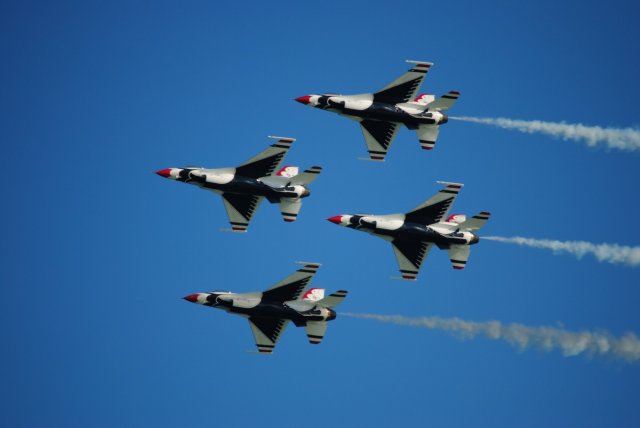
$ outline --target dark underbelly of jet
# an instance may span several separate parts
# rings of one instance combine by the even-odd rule
[[[401,228],[394,230],[389,230],[376,228],[373,232],[374,234],[382,236],[388,236],[396,240],[433,243],[441,249],[447,249],[452,245],[460,244],[461,245],[467,243],[465,239],[461,237],[457,237],[450,235],[443,235],[425,226],[417,224],[404,224]]]
[[[299,196],[294,192],[283,190],[275,189],[255,179],[243,177],[235,177],[230,183],[222,184],[212,183],[208,182],[201,184],[204,188],[216,190],[227,193],[231,193],[260,196],[265,197],[272,202],[278,201],[282,198],[296,198]]]
[[[262,302],[259,305],[253,308],[245,308],[229,307],[227,311],[252,317],[265,318],[282,319],[291,320],[296,326],[303,326],[310,321],[320,321],[324,320],[319,311],[316,315],[312,312],[307,314],[302,314],[280,303]]]
[[[365,119],[389,122],[402,123],[406,125],[410,129],[415,129],[421,124],[435,124],[436,122],[433,118],[425,117],[418,117],[409,114],[403,110],[392,105],[375,103],[372,106],[364,110],[354,110],[345,108],[341,109],[343,114],[358,117]]]

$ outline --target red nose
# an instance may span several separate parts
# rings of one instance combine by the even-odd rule
[[[194,294],[184,297],[183,298],[183,299],[193,303],[196,303],[198,298],[198,294]]]
[[[336,216],[332,216],[334,217],[327,218],[327,220],[335,224],[341,224],[342,215],[338,215]]]
[[[163,169],[155,172],[159,175],[166,178],[170,177],[171,171],[171,169],[169,168],[165,169]]]
[[[299,102],[306,105],[307,104],[309,104],[311,96],[307,95],[303,96],[301,96],[297,98],[295,98],[295,101]]]

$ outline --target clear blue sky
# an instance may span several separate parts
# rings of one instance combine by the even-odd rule
[[[412,208],[437,190],[436,179],[466,183],[453,212],[491,211],[494,215],[483,233],[637,245],[639,155],[457,122],[443,126],[435,151],[421,152],[414,132],[402,129],[384,165],[355,160],[366,152],[360,131],[353,122],[299,105],[292,98],[314,92],[362,93],[380,89],[406,69],[405,58],[435,62],[422,87],[428,94],[459,90],[463,94],[452,114],[572,122],[615,127],[639,126],[638,4],[632,1],[442,2],[329,1],[319,2],[121,2],[55,2],[3,1],[0,5],[0,134],[4,205],[2,211],[0,329],[0,425],[14,427],[337,426],[600,426],[637,427],[640,366],[607,359],[562,356],[559,352],[518,351],[503,342],[480,338],[464,341],[445,333],[337,317],[321,346],[308,345],[303,330],[289,327],[272,357],[252,355],[253,338],[245,320],[179,300],[183,295],[215,289],[264,290],[294,270],[297,259],[324,263],[313,285],[351,291],[341,311],[520,322],[531,326],[561,324],[569,330],[607,330],[615,335],[640,331],[639,270],[485,241],[474,247],[468,267],[460,272],[452,270],[444,252],[432,251],[416,284],[388,280],[397,270],[391,249],[382,241],[331,225],[324,218],[347,212],[393,213]],[[190,164],[218,167],[236,165],[266,147],[268,134],[298,137],[286,160],[290,165],[325,167],[296,223],[284,224],[276,206],[262,204],[247,235],[220,233],[228,223],[219,198],[152,174],[159,169]]]

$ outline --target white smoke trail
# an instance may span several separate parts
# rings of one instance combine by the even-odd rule
[[[548,122],[536,120],[529,121],[525,120],[516,120],[504,118],[449,117],[452,119],[495,126],[506,129],[512,129],[527,133],[541,133],[566,140],[583,141],[592,148],[600,143],[606,144],[608,148],[631,151],[640,150],[640,130],[632,128],[605,128],[597,126],[586,126],[582,124],[570,124],[562,122]]]
[[[556,254],[564,252],[569,253],[580,259],[586,254],[592,254],[598,261],[616,264],[623,264],[632,267],[636,267],[640,265],[640,247],[635,247],[623,246],[615,244],[595,244],[583,241],[562,241],[542,239],[535,239],[520,237],[510,237],[486,236],[481,239],[527,246],[534,248],[550,249]]]
[[[425,317],[413,318],[396,315],[384,315],[361,313],[347,313],[341,312],[340,315],[355,318],[374,320],[386,323],[445,331],[455,334],[463,338],[471,339],[478,335],[482,335],[493,340],[500,339],[521,350],[533,346],[545,351],[560,350],[564,356],[575,356],[581,354],[615,357],[630,362],[637,362],[640,358],[640,340],[634,333],[629,333],[617,338],[605,331],[599,332],[586,331],[574,332],[548,326],[538,327],[531,327],[515,323],[505,325],[498,321],[473,322],[455,318]]]

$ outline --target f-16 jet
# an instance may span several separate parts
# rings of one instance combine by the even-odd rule
[[[442,112],[450,109],[461,94],[456,91],[451,91],[437,99],[433,95],[423,94],[416,97],[420,85],[433,63],[408,60],[407,63],[414,64],[407,72],[377,92],[357,95],[323,94],[316,94],[297,97],[296,101],[309,106],[333,112],[359,122],[368,148],[370,160],[383,162],[401,124],[416,132],[422,148],[426,150],[432,150],[439,134],[439,125],[446,123],[449,118]]]
[[[344,300],[348,292],[343,290],[339,290],[324,298],[325,289],[315,288],[306,290],[321,264],[301,262],[304,266],[266,291],[247,293],[235,293],[228,291],[215,291],[204,293],[197,293],[184,297],[186,301],[224,310],[229,313],[238,315],[247,318],[255,339],[256,345],[260,353],[271,353],[290,320],[296,326],[305,328],[309,342],[313,344],[319,344],[324,339],[328,321],[336,319],[336,312],[332,309]]]
[[[155,172],[160,176],[177,181],[188,183],[221,195],[233,232],[246,232],[253,215],[264,197],[271,203],[279,203],[284,222],[292,222],[296,220],[302,205],[302,199],[311,195],[307,185],[316,179],[322,168],[318,166],[314,166],[299,174],[299,168],[295,166],[287,166],[278,170],[283,159],[295,139],[291,138],[269,136],[277,141],[266,149],[237,167],[210,169],[201,167],[168,168]]]
[[[489,212],[482,211],[468,220],[465,215],[459,214],[448,215],[452,205],[463,184],[438,181],[446,186],[426,201],[405,214],[375,215],[339,215],[326,219],[334,224],[369,233],[389,241],[393,248],[403,280],[416,280],[422,263],[433,246],[447,250],[454,269],[464,269],[470,254],[470,246],[479,242],[479,237],[473,232],[483,227],[490,216]]]

